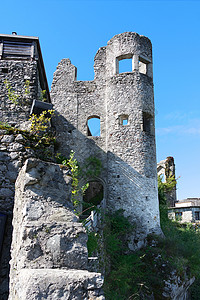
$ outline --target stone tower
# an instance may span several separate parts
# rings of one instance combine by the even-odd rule
[[[129,216],[136,227],[135,233],[131,236],[129,247],[133,249],[142,246],[144,239],[148,233],[160,233],[158,200],[157,193],[156,153],[155,144],[154,109],[154,101],[152,67],[152,47],[149,39],[132,32],[127,32],[115,36],[108,42],[107,46],[99,49],[95,57],[94,67],[95,77],[93,81],[76,81],[76,67],[72,65],[69,59],[64,59],[59,63],[53,79],[51,94],[52,103],[61,116],[57,120],[56,126],[58,131],[59,152],[66,156],[72,148],[75,152],[77,159],[81,162],[90,155],[95,156],[102,160],[103,170],[98,179],[104,187],[104,198],[106,202],[106,207],[111,210],[123,209],[125,216]],[[93,134],[89,122],[92,118],[100,121],[100,134]],[[120,65],[122,60],[131,60],[132,68],[127,72],[120,73]]]
[[[38,37],[19,36],[14,31],[12,35],[0,34],[0,109],[0,122],[6,122],[13,126],[21,124],[22,125],[29,117],[31,107],[33,100],[39,100],[41,96],[41,91],[46,89],[46,94],[47,102],[50,102],[49,91],[40,46]],[[5,81],[9,83],[13,91],[20,96],[25,90],[25,83],[29,81],[29,93],[26,99],[18,105],[16,105],[8,99]]]

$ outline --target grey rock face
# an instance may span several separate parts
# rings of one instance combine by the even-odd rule
[[[35,159],[28,159],[21,171],[16,182],[15,202],[13,224],[14,229],[13,236],[13,268],[20,269],[25,268],[54,268],[87,269],[87,246],[86,248],[87,236],[85,230],[80,222],[78,224],[78,218],[74,215],[72,203],[70,201],[71,187],[70,189],[71,177],[65,176],[63,171],[58,165],[48,163]]]
[[[183,280],[178,276],[177,276],[175,272],[174,275],[173,273],[168,281],[165,281],[165,288],[164,286],[162,297],[163,295],[163,299],[184,300],[188,300],[190,299],[188,291],[190,286],[192,285],[195,280],[195,278],[188,279],[186,275],[185,278],[185,280]]]
[[[27,300],[44,299],[53,300],[57,299],[64,300],[93,300],[91,299],[99,300],[103,300],[105,299],[100,290],[102,286],[103,282],[102,278],[99,274],[86,271],[47,269],[32,269],[28,270],[23,268],[18,275],[19,279],[18,286],[15,296],[10,299],[17,300]]]

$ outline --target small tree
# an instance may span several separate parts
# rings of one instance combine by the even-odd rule
[[[30,132],[35,135],[38,134],[44,134],[49,126],[50,121],[52,117],[54,114],[54,110],[47,110],[49,111],[44,111],[38,116],[34,114],[31,115],[29,119],[31,122],[31,128]]]
[[[174,175],[172,176],[167,177],[165,182],[162,181],[162,177],[160,174],[158,177],[158,193],[159,201],[160,205],[166,205],[166,193],[167,193],[173,190],[173,189],[176,185],[177,184],[177,180]]]

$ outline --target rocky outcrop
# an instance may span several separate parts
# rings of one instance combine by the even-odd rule
[[[162,293],[163,299],[183,300],[189,300],[189,289],[194,282],[195,281],[195,277],[189,279],[185,273],[185,278],[186,279],[182,280],[179,275],[178,277],[175,271],[173,271],[169,279],[165,281],[165,286]]]
[[[10,295],[9,300],[41,299],[45,294],[45,299],[103,299],[103,296],[98,298],[101,293],[101,288],[103,281],[101,274],[87,272],[87,265],[88,260],[87,249],[87,234],[82,224],[78,222],[78,218],[73,211],[73,206],[70,201],[71,187],[71,178],[68,174],[67,168],[61,168],[56,164],[44,162],[37,159],[28,159],[20,172],[16,182],[16,186],[13,225],[13,236],[11,254]]]

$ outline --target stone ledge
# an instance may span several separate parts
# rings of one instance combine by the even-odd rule
[[[56,299],[65,300],[69,299],[86,300],[105,300],[101,289],[103,284],[103,278],[100,273],[94,273],[86,271],[80,270],[72,270],[46,269],[22,269],[16,277],[17,282],[15,286],[15,291],[11,294],[15,296],[9,298],[9,300],[27,300],[44,299],[51,300]]]

